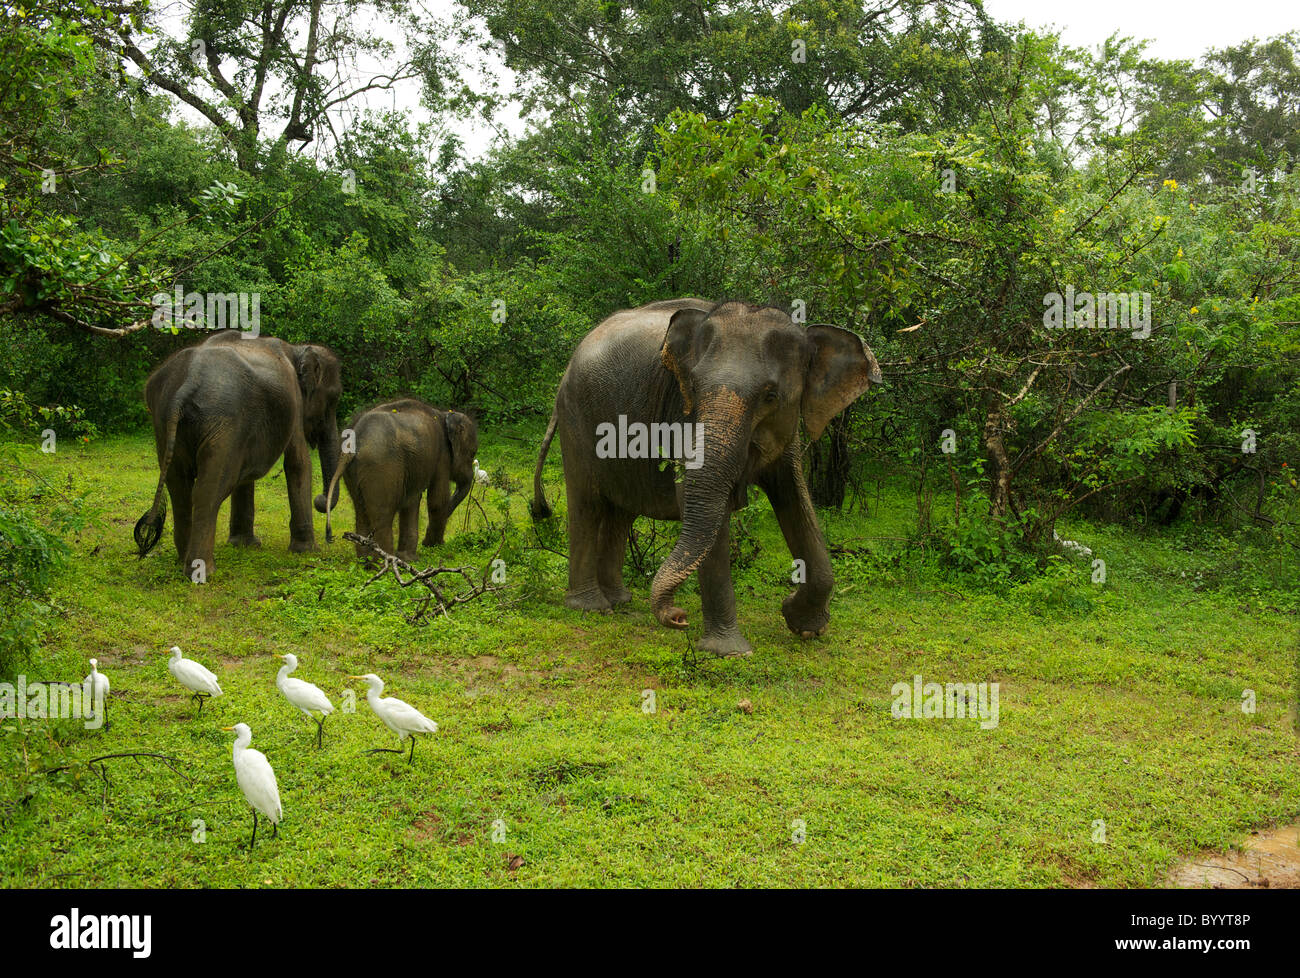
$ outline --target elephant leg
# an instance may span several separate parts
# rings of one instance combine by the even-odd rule
[[[363,497],[358,493],[352,495],[356,523],[355,532],[357,536],[364,537],[373,533],[373,525]],[[357,558],[366,560],[373,557],[373,553],[369,548],[359,544],[354,544]]]
[[[192,521],[192,500],[193,480],[184,475],[169,473],[166,481],[172,511],[173,527],[173,536],[176,549],[176,559],[182,563],[188,555]]]
[[[254,534],[254,493],[255,483],[251,481],[235,488],[231,496],[230,527],[229,543],[235,546],[260,547],[262,542]]]
[[[421,500],[417,497],[414,501],[402,507],[398,514],[399,530],[397,556],[409,563],[413,563],[416,559],[419,539],[418,530],[418,524],[421,506]]]
[[[371,526],[371,534],[374,544],[386,553],[391,554],[395,553],[393,541],[393,524],[396,517],[396,512],[394,508],[389,506],[382,507],[372,506],[369,511],[372,519]]]
[[[730,562],[729,517],[725,517],[712,548],[698,568],[698,582],[702,605],[703,635],[698,644],[699,648],[721,657],[749,655],[753,649],[738,628],[735,598]]]
[[[829,602],[834,584],[833,570],[803,475],[797,438],[787,449],[785,455],[770,469],[760,475],[758,482],[767,494],[798,571],[803,574],[803,582],[783,601],[782,612],[789,630],[806,639],[823,634],[829,622]]]
[[[197,582],[200,570],[205,580],[210,580],[215,568],[214,551],[216,529],[220,507],[235,487],[235,476],[230,473],[239,469],[224,457],[225,451],[218,449],[201,453],[198,466],[198,474],[192,490],[192,523],[183,571],[186,575]]]
[[[445,483],[440,486],[436,483],[429,485],[427,500],[428,525],[423,542],[423,546],[441,546],[445,538],[445,530],[450,514],[449,486]]]
[[[312,476],[310,450],[300,433],[295,433],[286,449],[284,457],[284,468],[289,496],[290,512],[290,540],[289,551],[294,552],[307,552],[316,550],[314,532],[311,483]]]
[[[610,609],[610,601],[600,586],[599,571],[601,548],[600,530],[610,507],[591,490],[577,485],[580,480],[576,475],[571,478],[566,475],[566,494],[568,506],[569,564],[569,585],[565,595],[566,607],[586,611],[601,611]]]
[[[597,559],[597,576],[599,587],[611,606],[617,607],[631,600],[631,594],[624,585],[623,570],[629,533],[636,515],[610,505],[607,509],[601,524],[597,544],[600,549]]]

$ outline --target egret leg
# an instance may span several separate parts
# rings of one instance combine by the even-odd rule
[[[272,839],[276,838],[278,835],[278,822],[273,822],[273,832]]]
[[[252,837],[250,841],[250,852],[255,845],[258,819],[256,809],[253,812],[253,828]]]
[[[411,743],[410,754],[408,758],[408,764],[413,763],[413,755],[416,739],[415,734],[410,734]]]
[[[316,721],[318,728],[318,739],[317,743],[318,749],[322,747],[323,741],[323,719]]]

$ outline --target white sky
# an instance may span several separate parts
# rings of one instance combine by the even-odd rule
[[[1097,45],[1115,31],[1134,38],[1152,41],[1146,53],[1157,58],[1195,60],[1209,47],[1223,48],[1253,37],[1264,38],[1300,29],[1300,5],[1293,0],[1138,0],[1073,0],[984,0],[985,11],[996,20],[1013,23],[1023,21],[1030,27],[1055,26],[1061,30],[1063,41],[1074,46]]]

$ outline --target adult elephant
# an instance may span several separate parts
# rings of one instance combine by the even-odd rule
[[[291,552],[315,550],[311,492],[310,447],[318,448],[324,485],[329,485],[338,463],[339,443],[336,412],[342,385],[339,359],[327,347],[311,344],[294,345],[272,337],[252,337],[229,330],[171,355],[151,375],[145,384],[145,399],[153,421],[160,476],[152,506],[136,524],[133,535],[142,557],[160,540],[166,518],[165,487],[172,501],[175,549],[188,577],[213,575],[216,525],[221,504],[231,496],[230,543],[243,546],[261,545],[254,533],[254,484],[283,456],[290,506]],[[324,494],[314,500],[319,511],[327,509]]]
[[[827,423],[882,376],[872,352],[856,333],[830,325],[796,326],[787,314],[774,308],[690,298],[660,302],[613,314],[582,339],[565,372],[535,470],[533,514],[541,519],[550,513],[541,486],[542,465],[557,428],[560,432],[568,503],[569,573],[566,605],[583,610],[606,609],[630,599],[621,577],[628,534],[636,515],[681,521],[680,538],[652,581],[651,610],[665,627],[686,628],[686,614],[673,603],[674,593],[690,574],[699,570],[703,625],[701,647],[718,655],[747,655],[752,648],[738,628],[729,557],[729,513],[745,504],[751,483],[767,493],[792,555],[803,562],[804,582],[784,600],[782,611],[789,629],[807,639],[825,632],[834,576],[803,475],[798,427],[801,416],[811,439],[819,437]],[[656,453],[635,440],[646,430],[652,443],[686,424],[680,451]],[[662,454],[690,456],[693,436],[700,451],[682,467],[664,464]]]
[[[337,499],[337,482],[342,478],[353,501],[358,536],[371,535],[376,546],[409,562],[415,561],[421,498],[426,491],[429,523],[423,543],[428,546],[443,544],[447,521],[473,485],[478,440],[476,423],[464,413],[439,410],[416,398],[405,398],[377,405],[354,416],[345,432],[344,450],[328,491]],[[395,516],[399,524],[398,545],[394,552],[392,527]],[[327,540],[332,539],[330,514],[327,510]],[[369,551],[358,543],[357,556],[366,557]],[[450,493],[450,482],[456,481],[455,494]]]

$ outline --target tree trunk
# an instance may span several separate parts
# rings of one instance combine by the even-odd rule
[[[1003,438],[1002,415],[995,391],[989,403],[983,432],[987,460],[989,464],[990,515],[1000,521],[1004,520],[1010,508],[1012,473]]]
[[[828,428],[828,436],[811,445],[810,494],[815,506],[840,509],[844,502],[850,469],[848,409],[832,420]]]

